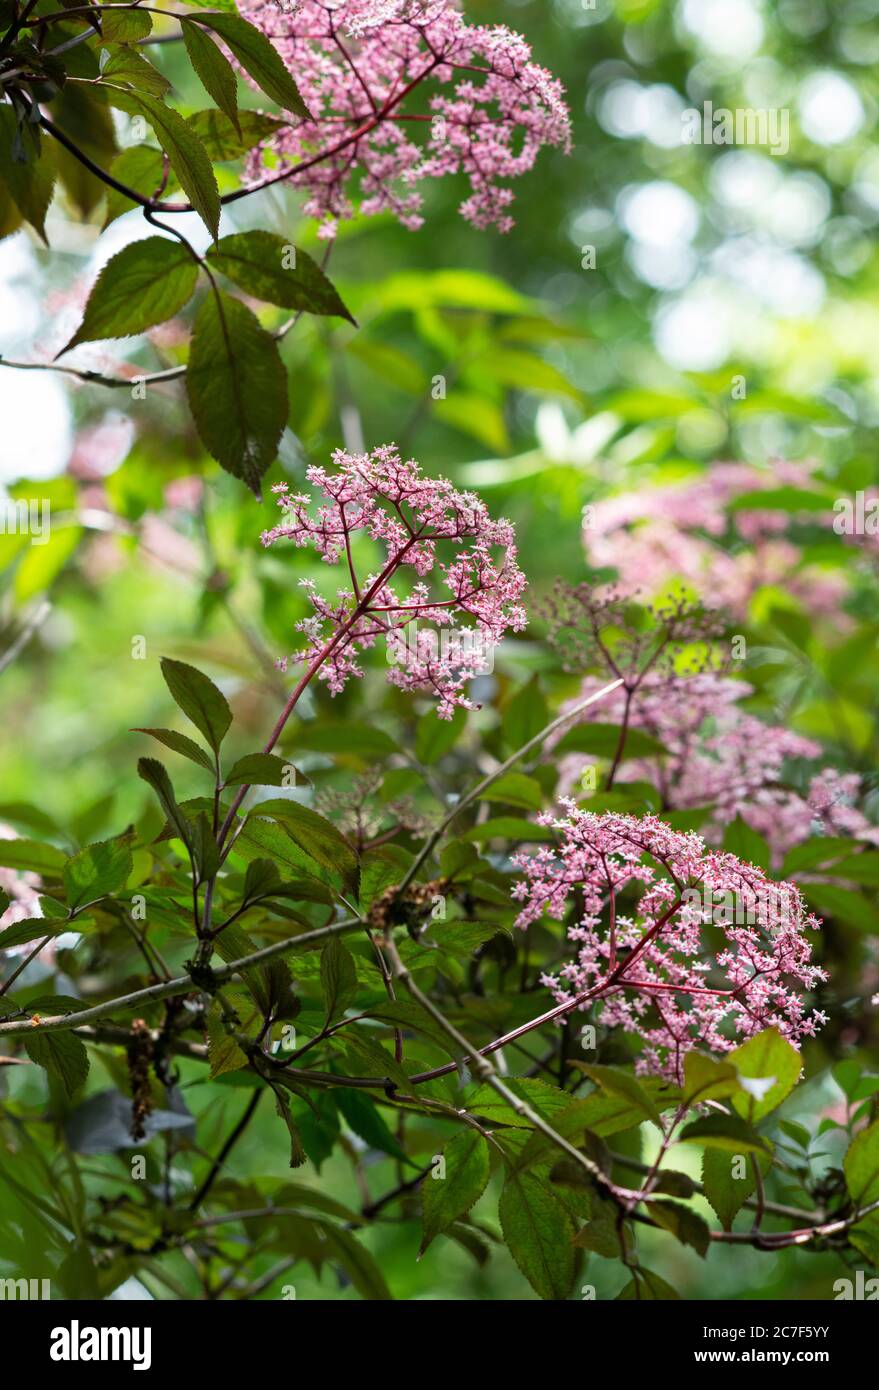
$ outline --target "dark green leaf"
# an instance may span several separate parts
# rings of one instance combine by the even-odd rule
[[[254,147],[286,127],[287,123],[273,116],[249,110],[241,110],[238,114],[238,129],[221,111],[210,109],[195,114],[187,118],[187,122],[203,145],[210,159],[219,162],[232,160],[242,156]]]
[[[193,68],[210,97],[238,130],[237,80],[229,61],[199,25],[185,18],[181,26],[185,47]]]
[[[214,239],[218,236],[220,201],[215,174],[203,146],[185,120],[154,97],[140,91],[134,100],[135,108],[139,107],[150,123],[194,209],[198,212]]]
[[[299,310],[318,315],[336,315],[355,322],[330,281],[314,260],[307,253],[294,247],[281,236],[261,229],[223,237],[208,253],[208,262],[250,295],[288,309]]]
[[[259,497],[262,476],[275,460],[288,415],[287,376],[274,338],[259,323],[255,315],[244,304],[223,294],[206,296],[196,317],[186,381],[189,402],[202,443],[226,470],[242,480]]]
[[[738,1115],[713,1114],[693,1121],[679,1133],[679,1142],[694,1142],[706,1147],[724,1150],[735,1154],[768,1152],[768,1144]]]
[[[441,1164],[434,1164],[421,1186],[423,1225],[423,1236],[420,1253],[424,1252],[435,1237],[468,1212],[484,1191],[489,1177],[490,1167],[487,1141],[476,1130],[466,1129],[448,1143],[443,1151]]]
[[[254,753],[239,758],[224,778],[224,786],[248,785],[261,786],[295,786],[306,780],[292,764],[274,754]]]
[[[85,1082],[89,1068],[88,1054],[82,1041],[70,1031],[34,1033],[25,1037],[25,1046],[31,1060],[61,1081],[69,1097]]]
[[[214,751],[218,752],[232,721],[232,712],[224,696],[209,678],[196,668],[182,662],[164,657],[161,662],[162,675],[175,702],[190,721],[198,728]]]
[[[573,1282],[575,1266],[572,1238],[574,1233],[571,1218],[545,1181],[529,1173],[508,1172],[499,1206],[499,1216],[505,1240],[518,1266],[540,1297],[549,1300],[564,1300],[569,1296]]]
[[[276,50],[265,36],[239,16],[210,13],[191,17],[220,36],[258,87],[281,107],[305,118],[310,115],[293,79]]]
[[[330,1024],[340,1018],[356,994],[358,986],[356,966],[353,957],[338,935],[330,938],[322,950],[320,972],[326,1012],[326,1023]]]
[[[646,1204],[647,1212],[657,1224],[674,1235],[680,1243],[691,1246],[704,1258],[710,1246],[710,1235],[709,1228],[703,1219],[688,1207],[672,1201],[651,1201]]]
[[[16,117],[10,105],[0,105],[0,179],[7,187],[22,216],[34,227],[45,241],[45,218],[54,190],[56,170],[44,141],[38,158],[25,162],[16,158],[19,137]]]
[[[741,1152],[737,1153],[718,1148],[706,1147],[703,1154],[702,1181],[704,1194],[716,1213],[724,1229],[731,1230],[734,1217],[756,1189],[755,1161],[759,1162],[764,1177],[768,1172],[773,1161],[768,1153],[749,1154],[746,1160]]]

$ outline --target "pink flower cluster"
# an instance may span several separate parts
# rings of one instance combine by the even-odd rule
[[[723,828],[738,817],[766,838],[777,864],[789,848],[813,836],[819,823],[823,832],[879,842],[879,831],[855,805],[861,785],[857,774],[841,774],[830,768],[814,774],[804,795],[782,782],[783,763],[788,759],[815,759],[823,753],[819,744],[788,729],[768,723],[742,709],[739,703],[752,693],[752,686],[710,670],[684,677],[649,672],[631,696],[628,724],[655,737],[668,752],[665,758],[627,760],[621,765],[616,782],[647,780],[657,788],[668,811],[712,807],[706,836],[711,842],[722,837]],[[561,790],[572,791],[583,767],[582,759],[571,754],[560,761]],[[609,720],[621,721],[627,697],[623,686],[609,696],[604,709]],[[578,702],[604,682],[592,676],[584,681]]]
[[[755,505],[730,511],[731,504],[748,494],[786,486],[809,490],[809,467],[778,460],[767,472],[738,463],[714,463],[699,478],[670,486],[642,488],[594,503],[586,512],[584,543],[590,565],[616,569],[620,586],[649,594],[667,590],[673,580],[682,580],[712,607],[724,607],[738,617],[745,617],[754,594],[762,586],[781,586],[813,614],[833,616],[838,622],[840,606],[850,587],[840,571],[803,562],[802,550],[788,535],[792,522],[803,520],[831,525],[833,515],[806,511],[800,516]]]
[[[310,466],[305,476],[327,499],[312,514],[309,496],[289,494],[286,483],[274,486],[284,521],[261,535],[264,546],[286,537],[299,546],[311,546],[329,566],[345,562],[351,586],[338,591],[334,600],[324,598],[311,580],[301,581],[315,612],[297,626],[308,642],[298,659],[308,662],[308,671],[326,681],[333,695],[342,690],[350,676],[362,674],[357,655],[385,637],[393,666],[388,680],[404,690],[433,692],[439,699],[438,716],[450,719],[456,706],[474,708],[463,692],[467,681],[484,670],[484,654],[501,642],[507,631],[523,629],[527,616],[519,601],[527,581],[516,563],[515,534],[507,520],[492,521],[483,502],[472,493],[458,492],[449,481],[423,478],[416,462],[403,462],[394,446],[388,444],[360,457],[339,449],[333,456],[338,472]],[[374,572],[359,573],[355,549],[358,536],[379,544],[384,557]],[[450,629],[461,615],[473,626],[453,629],[452,640],[440,643],[438,629]],[[422,622],[433,625],[407,644],[403,639],[407,627]],[[404,595],[390,581],[406,570],[414,580]],[[433,589],[425,580],[435,572],[441,580]]]
[[[281,9],[271,0],[240,0],[241,14],[271,39],[297,84],[311,116],[284,129],[249,158],[247,180],[257,185],[266,179],[265,154],[272,155],[271,176],[291,174],[291,183],[307,192],[306,213],[322,220],[321,236],[334,237],[339,219],[353,216],[357,186],[361,215],[390,212],[411,229],[422,225],[420,184],[428,179],[463,173],[472,190],[459,211],[476,226],[510,230],[512,193],[503,181],[529,171],[543,145],[570,148],[569,117],[561,84],[532,60],[528,43],[506,27],[469,25],[454,0],[309,0]],[[428,79],[440,89],[430,96],[428,111],[421,89]]]
[[[774,1027],[796,1045],[826,1021],[826,1014],[808,1010],[802,996],[827,974],[811,963],[811,946],[804,932],[820,927],[794,884],[775,884],[758,869],[727,853],[712,852],[698,834],[676,832],[657,818],[581,812],[571,800],[561,802],[568,814],[560,820],[547,813],[539,819],[558,833],[559,845],[517,855],[513,861],[524,874],[512,894],[523,905],[516,922],[524,928],[546,914],[559,921],[576,912],[567,936],[578,946],[575,958],[544,980],[559,1002],[584,1010],[599,1004],[597,1022],[639,1036],[645,1045],[635,1070],[682,1079],[682,1056],[697,1045],[722,1053],[767,1027]]]

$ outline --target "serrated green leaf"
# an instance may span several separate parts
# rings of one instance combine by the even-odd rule
[[[702,1171],[702,1182],[704,1194],[714,1210],[725,1230],[731,1230],[734,1217],[756,1189],[755,1161],[759,1163],[764,1178],[771,1168],[772,1158],[768,1153],[752,1153],[745,1159],[745,1155],[718,1148],[706,1147],[703,1154]]]
[[[287,376],[274,338],[259,323],[255,315],[242,302],[220,293],[206,296],[196,316],[186,380],[188,399],[202,443],[226,470],[243,481],[258,498],[262,476],[274,461],[288,415]]]
[[[69,909],[74,912],[84,905],[120,891],[125,885],[132,870],[132,858],[130,846],[122,840],[112,840],[87,846],[67,862],[62,873]]]
[[[261,229],[225,236],[209,250],[207,258],[210,264],[250,295],[285,308],[323,316],[334,315],[355,322],[331,282],[311,256],[293,246],[281,236]]]
[[[104,266],[89,295],[82,323],[58,356],[82,342],[134,336],[175,316],[192,297],[198,278],[198,266],[187,248],[177,241],[157,236],[135,242],[125,247]]]
[[[857,1208],[863,1208],[879,1198],[879,1122],[875,1122],[855,1136],[846,1154],[843,1164],[848,1190]]]
[[[277,51],[263,34],[239,16],[210,13],[192,16],[193,20],[209,28],[220,36],[259,88],[282,108],[307,119],[309,112],[292,77]]]
[[[230,63],[214,42],[197,23],[185,17],[180,24],[186,50],[195,72],[210,97],[238,130],[237,80]]]
[[[795,1087],[799,1079],[803,1066],[801,1054],[774,1029],[769,1028],[752,1037],[728,1054],[726,1060],[736,1067],[747,1093],[734,1096],[732,1103],[738,1113],[754,1125],[779,1105]],[[748,1090],[748,1082],[759,1083],[751,1086]]]
[[[288,123],[279,118],[264,113],[242,109],[238,113],[238,129],[220,110],[208,109],[187,117],[187,123],[202,143],[210,159],[219,162],[237,159],[262,142],[286,127]]]
[[[47,146],[44,141],[38,158],[25,162],[16,158],[18,142],[18,126],[15,114],[10,105],[0,105],[0,176],[21,214],[46,242],[45,218],[54,190],[56,169]]]
[[[141,91],[133,99],[128,108],[139,109],[152,126],[158,140],[168,157],[181,186],[213,237],[217,238],[220,215],[220,199],[215,175],[208,155],[192,128],[184,119],[153,96]]]
[[[81,1040],[69,1031],[26,1034],[25,1046],[31,1060],[61,1081],[68,1096],[72,1096],[85,1081],[89,1070],[89,1058],[85,1047]]]
[[[147,198],[154,196],[163,184],[164,163],[161,151],[142,144],[122,150],[110,163],[109,172],[118,182]],[[107,208],[103,228],[108,227],[112,222],[138,205],[115,188],[107,188]]]
[[[478,1131],[466,1129],[449,1142],[443,1150],[442,1165],[434,1165],[421,1185],[423,1236],[419,1253],[423,1254],[435,1237],[468,1212],[484,1191],[488,1181],[490,1170],[488,1143]]]
[[[334,1023],[345,1011],[355,996],[358,988],[357,971],[353,956],[338,935],[328,940],[321,953],[320,973],[326,1013],[326,1024]]]
[[[140,727],[134,728],[131,732],[141,732],[151,736],[168,748],[179,753],[200,766],[213,773],[214,765],[208,753],[199,745],[195,741],[176,731],[164,729]]]
[[[58,878],[67,858],[64,853],[51,845],[41,843],[24,838],[17,839],[0,839],[0,866],[39,873],[45,877]]]
[[[499,1205],[499,1216],[505,1240],[518,1266],[540,1297],[547,1300],[565,1300],[570,1294],[574,1276],[573,1223],[565,1208],[543,1180],[529,1173],[508,1172]]]
[[[261,786],[297,786],[301,776],[293,765],[275,754],[255,753],[240,757],[224,777],[224,786],[248,785]]]
[[[232,712],[223,694],[210,679],[195,667],[169,658],[162,658],[161,665],[162,675],[175,702],[188,719],[197,727],[214,751],[218,752],[232,721]]]

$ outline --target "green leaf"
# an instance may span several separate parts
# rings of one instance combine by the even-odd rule
[[[358,985],[356,966],[353,957],[338,935],[328,940],[321,953],[320,969],[322,990],[325,1004],[327,1025],[334,1022],[343,1014],[357,993]]]
[[[879,886],[879,851],[866,851],[836,861],[827,872],[847,879],[853,882],[872,887]]]
[[[300,779],[305,780],[295,767],[284,759],[273,754],[255,753],[243,756],[237,760],[224,778],[224,786],[246,785],[263,786],[294,786],[299,784]]]
[[[212,161],[223,162],[239,158],[263,141],[268,139],[286,127],[288,123],[276,117],[250,110],[239,110],[237,129],[225,114],[215,109],[208,109],[187,117],[187,123],[201,142]]]
[[[661,1129],[662,1125],[660,1114],[647,1093],[633,1075],[619,1068],[599,1065],[589,1065],[578,1061],[577,1066],[607,1094],[623,1098]]]
[[[331,282],[310,255],[292,245],[280,235],[262,230],[255,230],[226,236],[208,251],[207,258],[212,267],[225,275],[248,294],[281,307],[323,316],[339,316],[355,322]]]
[[[858,1208],[865,1207],[879,1198],[879,1122],[875,1122],[858,1134],[852,1142],[846,1154],[843,1165],[849,1193]]]
[[[139,758],[137,766],[139,776],[154,788],[157,794],[163,810],[174,832],[183,842],[194,859],[195,843],[194,828],[177,803],[169,776],[163,765],[157,760],[149,758]]]
[[[248,1059],[234,1038],[225,1028],[221,1010],[217,1004],[213,1004],[207,1015],[206,1026],[210,1067],[210,1074],[212,1078],[242,1069],[248,1065]]]
[[[456,708],[451,720],[440,720],[433,711],[419,719],[416,731],[415,756],[420,763],[429,766],[435,764],[458,744],[466,723],[466,711],[460,708]]]
[[[295,801],[273,799],[260,803],[254,810],[259,816],[270,816],[281,822],[285,833],[319,865],[339,877],[352,891],[356,892],[358,876],[358,859],[350,844],[331,822],[316,812]]]
[[[681,1297],[668,1283],[659,1276],[640,1265],[633,1273],[633,1277],[617,1296],[617,1301],[678,1301]]]
[[[168,748],[179,753],[212,773],[214,772],[214,764],[207,752],[193,740],[176,731],[150,727],[133,728],[132,732],[142,732],[151,736]]]
[[[126,85],[136,96],[146,95],[161,100],[170,90],[171,84],[140,52],[124,46],[113,51],[101,73],[103,82]]]
[[[232,712],[224,696],[209,678],[196,668],[179,661],[163,657],[161,664],[162,675],[175,702],[185,715],[201,732],[214,752],[218,753],[223,740],[232,722]]]
[[[181,23],[181,30],[187,52],[195,72],[208,94],[238,130],[237,79],[231,64],[212,39],[208,37],[200,26],[185,17]]]
[[[646,1204],[647,1212],[657,1224],[674,1235],[681,1244],[692,1246],[704,1259],[710,1247],[710,1230],[704,1220],[689,1208],[673,1201],[651,1201]]]
[[[39,873],[45,877],[58,878],[67,858],[65,854],[53,846],[21,838],[8,840],[0,839],[0,866]]]
[[[868,934],[874,934],[877,929],[877,916],[875,906],[866,899],[861,893],[832,884],[802,883],[802,890],[809,901],[809,905],[823,917],[838,920]]]
[[[539,812],[543,805],[543,795],[540,785],[532,778],[521,773],[509,772],[498,779],[480,795],[479,800],[514,805],[532,811]]]
[[[744,861],[753,864],[767,872],[771,870],[771,855],[769,847],[764,837],[750,827],[741,816],[737,816],[726,828],[724,834],[723,849]]]
[[[74,911],[87,904],[120,891],[125,885],[132,870],[132,857],[129,845],[118,839],[89,845],[68,861],[63,870],[63,877],[69,908]]]
[[[733,1105],[738,1113],[754,1125],[779,1105],[795,1087],[799,1079],[803,1066],[801,1054],[774,1029],[769,1028],[751,1038],[728,1054],[726,1060],[735,1066],[747,1094],[734,1096]]]
[[[337,1107],[351,1130],[372,1149],[387,1154],[402,1163],[411,1163],[400,1144],[391,1132],[374,1101],[361,1090],[345,1087],[334,1088],[333,1094]]]
[[[21,214],[35,229],[45,242],[45,217],[53,194],[57,172],[44,141],[39,157],[26,162],[16,157],[20,147],[17,119],[11,105],[0,105],[0,179],[6,186]]]
[[[11,924],[0,932],[0,950],[29,944],[35,941],[54,936],[67,929],[68,925],[65,919],[60,921],[43,918],[25,919]]]
[[[103,10],[101,16],[101,36],[104,44],[134,42],[147,37],[151,33],[152,21],[150,14],[140,10],[117,9],[111,6]]]
[[[685,1056],[684,1067],[685,1082],[683,1088],[683,1101],[689,1105],[728,1098],[741,1090],[738,1073],[733,1065],[692,1050]]]
[[[278,1116],[285,1122],[290,1138],[290,1155],[289,1164],[290,1168],[296,1168],[302,1166],[306,1160],[306,1155],[299,1130],[291,1112],[289,1104],[286,1098],[280,1090],[275,1090],[276,1108]]]
[[[571,1217],[543,1179],[529,1173],[508,1172],[499,1205],[499,1216],[505,1240],[518,1266],[540,1297],[547,1300],[565,1300],[571,1292],[575,1269],[575,1259],[572,1241],[574,1232]]]
[[[625,1240],[628,1248],[629,1243],[624,1226],[620,1226],[617,1219],[617,1210],[612,1202],[601,1199],[596,1193],[592,1197],[592,1215],[590,1221],[577,1233],[573,1244],[578,1247],[600,1255],[604,1258],[618,1260],[622,1258],[623,1252],[621,1240]]]
[[[215,175],[208,155],[192,129],[182,117],[149,94],[139,92],[133,101],[149,121],[183,189],[215,240],[218,234],[220,211],[220,199]]]
[[[198,277],[198,266],[189,251],[178,241],[156,236],[137,241],[125,247],[104,266],[89,296],[82,323],[58,356],[85,341],[134,336],[171,318],[183,308],[194,292]]]
[[[512,750],[518,750],[534,737],[548,724],[550,716],[547,705],[540,688],[539,676],[534,675],[523,688],[515,693],[509,702],[503,715],[502,728],[505,745]]]
[[[486,1189],[490,1171],[488,1143],[477,1130],[466,1129],[444,1147],[442,1165],[434,1165],[421,1185],[423,1235],[419,1255],[423,1254],[435,1237],[468,1212]]]
[[[260,324],[253,312],[239,301],[220,293],[206,296],[196,316],[186,380],[189,403],[202,443],[226,470],[243,481],[259,498],[262,475],[273,464],[288,416],[287,375],[274,338]]]
[[[309,112],[293,79],[277,51],[263,34],[238,16],[210,13],[191,17],[220,36],[258,87],[281,107],[305,118],[309,118]]]
[[[355,1289],[363,1299],[371,1301],[390,1301],[392,1297],[379,1267],[371,1253],[349,1232],[342,1227],[324,1221],[322,1225],[326,1241],[335,1254]]]
[[[738,1115],[712,1114],[693,1121],[678,1133],[679,1142],[693,1142],[709,1148],[724,1150],[735,1154],[769,1152],[768,1144]]]
[[[72,1096],[85,1081],[89,1070],[89,1058],[85,1047],[81,1040],[69,1031],[34,1033],[25,1037],[25,1047],[32,1061],[60,1080],[68,1096]]]
[[[771,1156],[766,1153],[751,1154],[745,1162],[741,1153],[736,1154],[716,1148],[706,1147],[703,1154],[702,1171],[702,1182],[704,1194],[719,1218],[724,1229],[731,1230],[734,1218],[743,1205],[753,1194],[756,1189],[755,1161],[759,1163],[764,1177],[769,1172],[772,1162]],[[737,1176],[739,1169],[745,1169],[741,1176]]]
[[[571,1097],[567,1092],[536,1078],[506,1078],[505,1086],[546,1120],[552,1121],[554,1117],[571,1106]],[[480,1086],[467,1102],[467,1109],[481,1116],[512,1127],[531,1128],[531,1121],[518,1113],[508,1102],[486,1083]]]
[[[119,182],[145,197],[151,197],[162,187],[164,165],[162,152],[149,146],[141,144],[125,149],[114,158],[109,166],[109,173]],[[108,188],[104,229],[117,218],[130,211],[138,205],[125,195],[112,188]]]
[[[480,843],[497,838],[517,841],[521,843],[552,842],[557,838],[551,827],[533,823],[526,820],[507,816],[492,818],[473,827],[464,833],[460,838],[467,842]]]
[[[597,722],[577,726],[567,732],[554,748],[556,758],[568,753],[583,753],[611,760],[615,756],[622,730],[621,725]],[[626,732],[624,748],[624,758],[650,758],[664,755],[667,750],[658,740],[638,729],[629,728]]]

